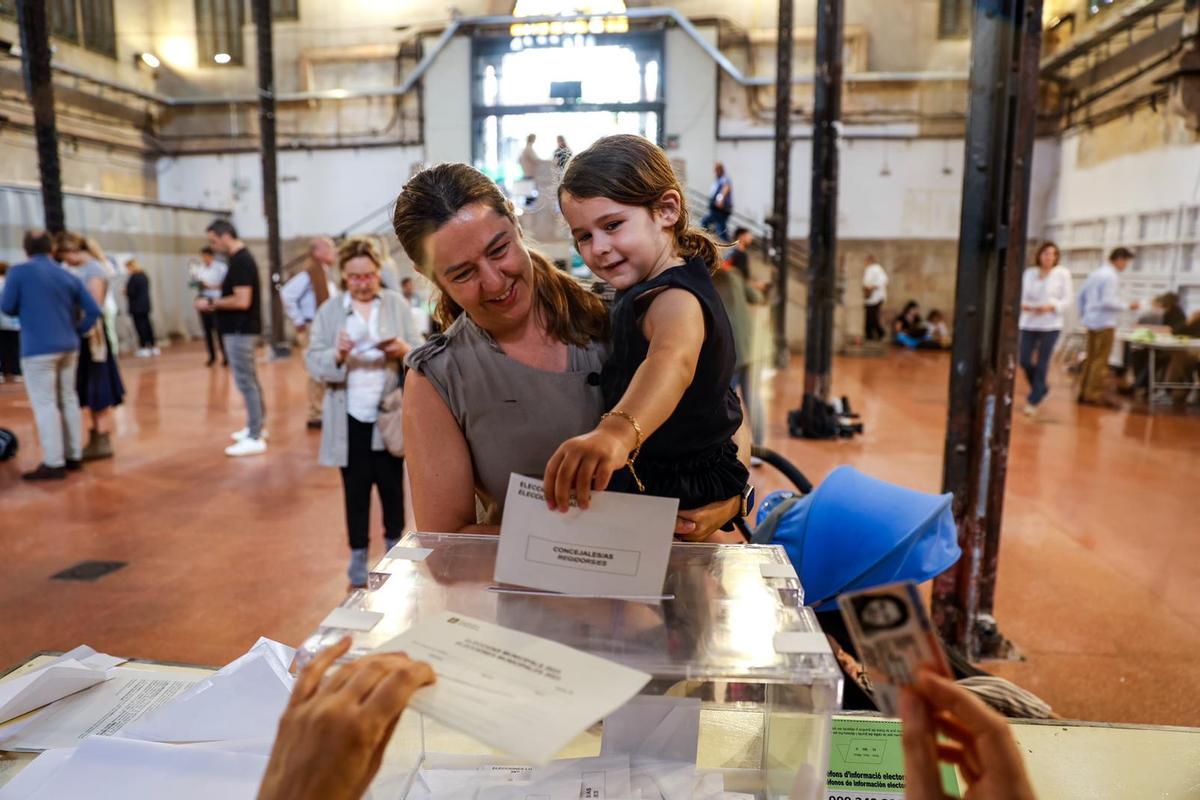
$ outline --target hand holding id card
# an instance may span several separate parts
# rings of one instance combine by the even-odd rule
[[[915,682],[919,667],[926,667],[949,678],[953,677],[939,640],[925,609],[915,583],[910,581],[841,595],[838,600],[840,609],[871,682],[877,704],[883,714],[898,718],[900,689]]]

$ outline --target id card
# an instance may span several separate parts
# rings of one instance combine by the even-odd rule
[[[919,667],[926,666],[948,677],[952,675],[940,643],[914,583],[910,581],[842,595],[838,600],[841,612],[870,679],[877,704],[884,716],[899,717],[899,690],[915,681]]]

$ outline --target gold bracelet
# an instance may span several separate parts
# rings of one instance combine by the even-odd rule
[[[636,439],[634,448],[630,452],[626,461],[626,465],[635,481],[639,492],[644,493],[646,488],[636,473],[634,464],[643,443],[643,431],[637,420],[630,414],[623,411],[615,410],[603,413],[600,422],[611,416],[618,416],[628,421],[634,430]]]

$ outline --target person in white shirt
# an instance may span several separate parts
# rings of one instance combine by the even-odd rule
[[[202,266],[191,268],[191,276],[199,291],[199,297],[215,300],[221,296],[223,283],[227,269],[225,262],[216,259],[213,248],[206,245],[200,251]],[[216,315],[214,311],[207,309],[198,310],[202,323],[208,355],[206,366],[212,367],[215,362],[217,348],[220,349],[223,365],[227,367],[229,363],[225,353],[222,338],[216,328]]]
[[[874,255],[868,254],[865,259],[865,269],[863,277],[864,306],[865,312],[864,336],[867,341],[884,340],[887,336],[886,331],[882,325],[880,316],[883,304],[886,299],[886,289],[888,282],[888,277],[886,271],[877,261]]]
[[[378,490],[383,510],[385,543],[389,550],[402,535],[404,527],[403,459],[389,453],[377,424],[381,402],[400,385],[402,359],[421,342],[409,306],[399,293],[381,288],[381,255],[373,242],[364,237],[352,237],[338,249],[338,260],[348,290],[339,297],[330,298],[320,307],[313,322],[306,363],[310,376],[321,382],[325,391],[319,461],[322,465],[340,467],[344,490],[345,512],[351,552],[348,574],[352,587],[366,586],[372,486]]]
[[[1021,309],[1019,320],[1019,362],[1029,382],[1030,390],[1023,411],[1028,416],[1036,415],[1038,406],[1048,393],[1047,376],[1052,354],[1064,324],[1064,313],[1072,296],[1072,280],[1068,269],[1059,265],[1060,251],[1055,243],[1047,241],[1038,248],[1035,264],[1024,271],[1022,282]]]
[[[319,308],[327,299],[338,294],[338,287],[334,275],[334,263],[338,253],[331,238],[321,236],[309,241],[309,259],[305,269],[294,274],[281,288],[280,295],[285,312],[295,327],[297,344],[303,353],[309,346],[309,327]],[[308,409],[307,428],[318,429],[321,425],[321,406],[324,390],[321,382],[309,378],[307,389]]]
[[[1123,246],[1111,251],[1109,262],[1092,272],[1084,282],[1078,296],[1078,305],[1081,322],[1087,330],[1087,355],[1083,365],[1078,403],[1118,408],[1119,404],[1108,390],[1108,358],[1113,346],[1119,314],[1126,310],[1136,310],[1139,306],[1138,302],[1128,303],[1119,298],[1119,273],[1124,271],[1134,258],[1134,254]]]

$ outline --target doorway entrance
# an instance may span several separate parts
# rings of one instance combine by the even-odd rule
[[[473,40],[473,163],[516,198],[522,194],[521,183],[526,177],[519,161],[529,135],[535,135],[534,149],[540,160],[552,163],[557,137],[562,136],[571,152],[580,152],[602,136],[620,133],[638,134],[660,143],[663,102],[661,85],[663,40],[662,30],[615,33],[536,36],[479,37]]]

